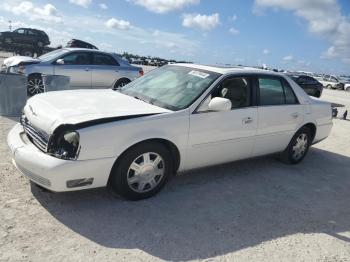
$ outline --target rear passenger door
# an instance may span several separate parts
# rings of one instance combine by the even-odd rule
[[[119,72],[120,68],[119,64],[111,55],[100,53],[92,53],[93,60],[92,71],[92,88],[109,88],[113,87],[114,83],[121,77]]]
[[[255,79],[257,88],[258,112],[258,126],[256,139],[253,156],[263,155],[282,151],[286,148],[297,129],[303,121],[303,109],[291,87],[286,80],[280,77],[272,76],[259,76]]]

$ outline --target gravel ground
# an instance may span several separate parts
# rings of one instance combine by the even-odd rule
[[[0,117],[0,261],[156,261],[161,260],[182,261],[186,260],[233,261],[350,261],[350,147],[350,121],[335,120],[331,136],[320,144],[313,146],[304,162],[296,166],[288,166],[271,157],[267,157],[228,164],[194,171],[175,177],[160,194],[151,199],[137,202],[129,202],[113,196],[105,189],[56,194],[42,191],[18,173],[12,165],[6,139],[7,132],[15,123],[14,119]],[[350,93],[325,90],[324,99],[349,106]]]

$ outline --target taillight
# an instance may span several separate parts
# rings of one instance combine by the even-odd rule
[[[144,71],[142,70],[139,71],[140,76],[143,76],[144,75]]]

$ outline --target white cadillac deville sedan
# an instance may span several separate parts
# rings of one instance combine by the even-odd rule
[[[330,133],[332,126],[331,105],[310,97],[294,82],[286,76],[272,72],[242,67],[234,68],[224,68],[185,64],[165,66],[153,71],[125,86],[117,92],[110,90],[81,90],[54,92],[38,95],[28,100],[20,123],[11,130],[8,136],[8,143],[13,155],[13,163],[21,173],[39,185],[53,191],[67,191],[108,186],[125,198],[135,200],[149,197],[157,193],[176,172],[279,152],[284,161],[293,164],[300,163],[307,153],[309,146],[326,138]]]

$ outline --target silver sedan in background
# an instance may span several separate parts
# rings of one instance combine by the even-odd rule
[[[3,67],[7,67],[7,72],[22,73],[28,76],[28,95],[33,95],[44,92],[44,87],[42,79],[42,75],[62,75],[70,77],[70,87],[73,89],[89,89],[108,88],[117,89],[132,81],[143,74],[142,68],[133,66],[114,53],[109,53],[96,50],[77,48],[64,48],[50,52],[35,59],[27,57],[11,57],[4,61]]]

